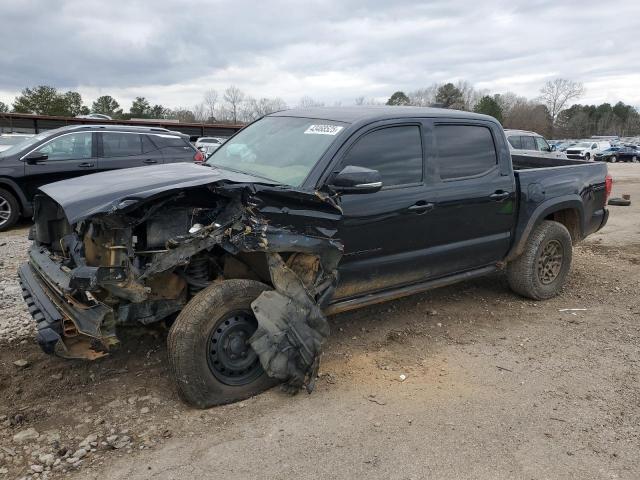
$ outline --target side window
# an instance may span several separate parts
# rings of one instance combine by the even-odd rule
[[[423,172],[423,160],[420,127],[413,126],[398,126],[383,128],[364,135],[351,148],[342,161],[343,166],[352,165],[377,170],[382,178],[383,186],[390,186],[417,183],[422,180]]]
[[[492,135],[489,128],[481,126],[459,125],[436,125],[435,130],[435,136],[437,147],[437,164],[441,180],[448,179],[462,178],[486,173],[497,165],[497,155]]]
[[[522,149],[527,150],[537,150],[536,144],[535,140],[533,136],[523,136],[521,137],[522,143]]]
[[[109,132],[102,132],[103,157],[118,157],[140,155],[142,152],[142,148],[141,135],[129,133]]]
[[[509,138],[508,136],[508,141],[514,149],[521,149],[522,147],[521,137],[519,136],[510,136]]]
[[[60,136],[39,148],[37,151],[48,156],[48,160],[61,160],[88,159],[92,157],[92,132],[79,132]]]
[[[143,153],[148,153],[154,151],[158,149],[149,138],[147,135],[141,135],[142,141],[142,149]]]
[[[544,138],[540,137],[535,137],[536,145],[537,143],[538,150],[542,151],[549,152],[552,150]]]

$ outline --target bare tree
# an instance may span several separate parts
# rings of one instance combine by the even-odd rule
[[[557,119],[558,115],[565,107],[570,100],[580,98],[584,93],[584,87],[582,83],[560,78],[546,82],[541,91],[540,101],[545,104],[554,121]]]
[[[192,111],[197,122],[205,122],[207,119],[207,115],[205,112],[205,107],[204,103],[200,103],[195,105],[194,106],[192,110]]]
[[[364,105],[365,101],[365,97],[363,96],[358,96],[360,97],[356,97],[354,102],[356,106],[360,106]]]
[[[207,120],[211,121],[215,120],[216,107],[218,98],[218,94],[216,90],[211,89],[205,92],[203,105],[205,110],[205,114],[207,115]]]
[[[410,101],[410,105],[426,107],[435,104],[435,99],[436,93],[440,85],[434,82],[431,86],[419,89],[409,93],[408,97]]]
[[[324,102],[317,101],[312,98],[312,97],[304,95],[300,100],[299,107],[303,108],[316,107],[322,107],[325,105]]]
[[[226,89],[223,96],[224,100],[228,105],[228,109],[231,117],[230,119],[234,123],[238,123],[238,112],[241,105],[246,95],[237,87],[232,85]]]

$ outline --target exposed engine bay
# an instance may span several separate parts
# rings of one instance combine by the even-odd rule
[[[95,359],[107,354],[118,345],[117,327],[122,325],[149,324],[173,318],[198,293],[212,284],[229,279],[253,279],[274,288],[263,292],[251,305],[259,326],[249,341],[267,374],[282,381],[294,392],[305,386],[310,391],[317,372],[322,345],[329,334],[329,325],[322,311],[331,298],[337,283],[337,267],[342,254],[342,244],[335,236],[341,211],[332,193],[302,191],[277,185],[220,180],[155,192],[144,196],[122,196],[85,214],[78,214],[46,194],[36,196],[34,244],[30,252],[30,272],[20,270],[22,280],[28,284],[36,275],[54,309],[39,303],[44,319],[39,325],[38,339],[45,351],[69,358]]]

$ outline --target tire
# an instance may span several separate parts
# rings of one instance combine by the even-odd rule
[[[616,163],[617,162],[617,158],[616,156],[612,156],[610,159],[611,164],[612,163]]]
[[[632,201],[628,200],[622,198],[614,197],[615,198],[611,198],[608,202],[608,205],[619,206],[630,206],[631,202]]]
[[[590,154],[588,153],[586,153],[585,158],[586,161],[590,161]]]
[[[176,384],[179,396],[188,404],[201,409],[245,399],[280,383],[265,373],[256,354],[246,342],[257,326],[250,305],[262,292],[269,289],[268,285],[252,280],[234,279],[212,284],[193,297],[178,316],[171,328],[168,337],[168,355],[170,368]]]
[[[18,201],[12,193],[4,189],[0,189],[0,231],[5,231],[14,226],[20,217],[20,211]]]
[[[634,163],[638,163],[638,161],[639,161],[637,156],[633,156],[631,160]]]
[[[536,300],[548,299],[558,295],[565,282],[571,266],[572,254],[572,244],[571,237],[565,226],[557,222],[545,220],[534,228],[526,242],[523,253],[516,259],[508,264],[507,269],[508,282],[511,289],[522,296]]]

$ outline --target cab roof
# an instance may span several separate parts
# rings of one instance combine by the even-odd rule
[[[268,116],[291,117],[310,118],[337,121],[347,123],[355,123],[402,118],[418,118],[422,117],[488,120],[496,122],[494,118],[486,115],[463,111],[441,108],[403,106],[353,106],[349,107],[320,107],[298,108],[276,112]]]

